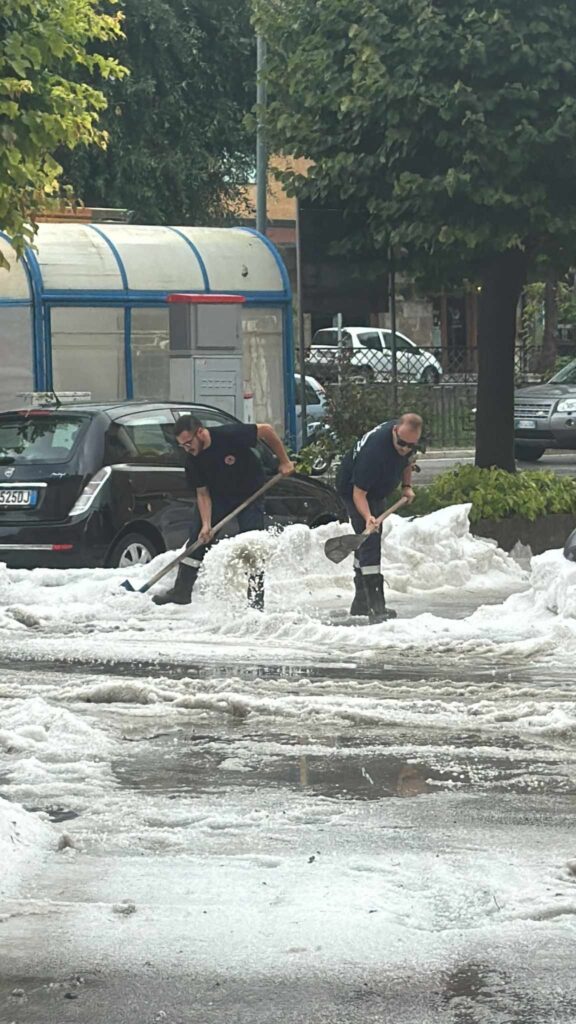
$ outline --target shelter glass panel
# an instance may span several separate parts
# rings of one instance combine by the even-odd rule
[[[169,314],[168,306],[161,308],[136,308],[131,311],[131,340],[133,382],[134,398],[147,399],[169,400],[170,394]]]
[[[26,306],[0,306],[0,408],[13,408],[20,393],[34,390],[33,359],[33,338],[32,309]]]
[[[30,289],[27,272],[22,261],[18,259],[12,246],[5,240],[0,237],[0,252],[8,263],[8,267],[0,267],[0,300],[28,300],[30,296]]]
[[[244,350],[243,366],[244,378],[244,390],[254,395],[254,417],[256,422],[269,422],[282,436],[284,432],[284,376],[283,353],[283,319],[282,310],[278,308],[243,308],[242,315]]]
[[[55,307],[51,311],[53,386],[55,391],[80,390],[90,392],[93,400],[102,401],[122,399],[126,397],[126,382],[124,340],[124,310],[113,308],[83,307]]]

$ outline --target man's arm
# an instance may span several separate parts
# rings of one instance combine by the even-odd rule
[[[295,465],[290,460],[282,441],[274,429],[270,424],[257,424],[257,437],[266,443],[277,457],[279,461],[278,470],[284,475],[289,475],[295,471]]]
[[[199,487],[196,491],[198,509],[202,524],[198,539],[208,544],[212,537],[212,505],[210,493],[208,487]]]
[[[359,513],[365,521],[367,529],[375,525],[375,519],[370,510],[367,498],[367,492],[354,485],[352,495],[354,504]]]
[[[412,481],[413,467],[412,463],[408,463],[402,473],[401,483],[402,491],[402,497],[408,499],[408,503],[410,503],[414,500],[416,495],[412,487]]]

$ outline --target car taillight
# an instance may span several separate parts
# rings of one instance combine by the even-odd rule
[[[105,467],[97,472],[85,486],[70,512],[71,517],[84,513],[91,505],[111,474],[111,467]]]

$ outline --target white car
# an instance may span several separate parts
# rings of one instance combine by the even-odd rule
[[[319,429],[327,414],[327,405],[326,392],[320,383],[311,376],[305,376],[305,383],[307,427],[307,435],[306,444],[310,443]],[[296,413],[297,429],[297,450],[304,446],[302,435],[301,392],[301,374],[294,374],[295,386]]]
[[[308,371],[321,380],[333,380],[337,378],[339,362],[347,376],[354,376],[367,381],[383,382],[391,380],[393,367],[392,334],[391,330],[366,327],[344,327],[341,333],[341,345],[338,344],[338,331],[334,328],[321,329],[314,334],[307,360]],[[422,349],[403,334],[396,332],[397,375],[400,380],[432,384],[438,384],[442,375],[442,367],[432,352]]]

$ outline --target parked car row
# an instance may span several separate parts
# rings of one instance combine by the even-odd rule
[[[194,497],[187,486],[181,453],[173,436],[176,418],[191,411],[209,428],[236,421],[230,414],[208,406],[133,401],[128,402],[33,406],[0,414],[0,560],[16,568],[46,567],[125,566],[148,562],[160,552],[180,547],[186,541]],[[334,490],[325,483],[297,474],[279,482],[265,497],[265,511],[269,525],[303,523],[311,527],[346,518],[345,508]],[[270,449],[259,441],[257,451],[267,475],[275,474],[277,461]]]

